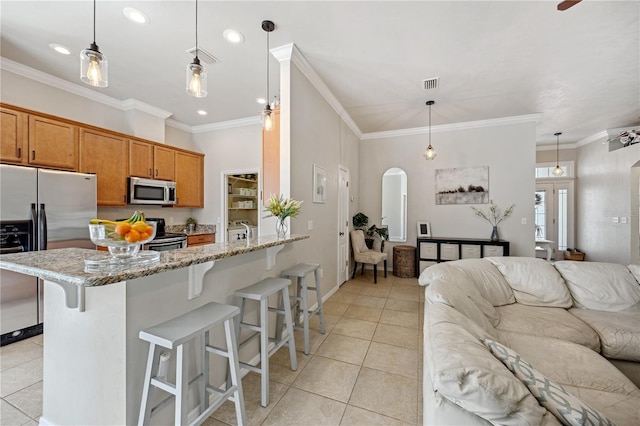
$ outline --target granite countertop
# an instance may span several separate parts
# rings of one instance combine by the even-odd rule
[[[158,262],[145,265],[116,267],[106,271],[90,272],[85,271],[85,259],[110,258],[110,253],[95,250],[76,248],[70,248],[2,255],[0,259],[0,268],[41,278],[45,280],[81,286],[100,286],[160,273],[169,270],[182,268],[192,265],[217,260],[281,245],[309,238],[309,235],[295,234],[283,239],[278,239],[276,235],[262,236],[251,239],[249,243],[245,240],[218,243],[160,252],[160,258]]]
[[[183,224],[181,225],[165,225],[165,231],[168,232],[181,233],[185,233],[189,236],[191,235],[216,234],[216,225],[197,224],[195,230],[191,232],[187,231],[187,226]]]

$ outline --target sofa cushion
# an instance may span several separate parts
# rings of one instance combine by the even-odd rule
[[[576,306],[595,310],[616,312],[626,309],[640,302],[640,286],[626,266],[612,263],[559,261],[555,263],[555,267],[563,277],[570,291]]]
[[[470,277],[482,296],[494,306],[500,306],[516,302],[513,291],[504,277],[494,264],[484,259],[465,259],[462,260],[447,262],[451,267],[462,270]]]
[[[525,386],[499,361],[492,355],[479,339],[492,337],[462,314],[449,306],[440,303],[432,304],[428,303],[425,310],[424,335],[425,366],[429,371],[433,390],[452,402],[494,424],[515,425],[536,425],[540,424],[546,412],[538,403]]]
[[[594,389],[626,395],[640,397],[640,389],[628,378],[601,355],[581,345],[552,338],[523,335],[519,333],[501,333],[500,342],[526,357],[527,361],[544,374],[562,385],[568,385]]]
[[[442,262],[430,266],[425,269],[420,275],[418,281],[420,285],[425,286],[429,285],[433,280],[451,277],[460,272],[451,267],[452,262]]]
[[[494,317],[498,318],[495,308],[479,294],[472,284],[467,283],[463,283],[457,280],[436,279],[426,288],[426,299],[432,303],[441,303],[450,306],[463,314],[469,319],[481,327],[493,336],[496,337],[496,331],[493,325],[481,307],[485,310],[493,311]],[[474,289],[476,294],[472,297],[468,295],[474,293]]]
[[[635,278],[638,283],[640,284],[640,264],[632,264],[628,265],[628,268],[632,274]]]
[[[563,308],[543,307],[536,307],[517,303],[510,305],[503,306],[495,308],[500,316],[500,322],[496,328],[499,332],[504,331],[520,333],[525,335],[551,337],[580,344],[597,352],[600,352],[600,340],[598,334],[590,327]]]
[[[549,263],[542,259],[519,257],[491,257],[485,259],[496,265],[513,290],[516,301],[523,304],[535,306],[547,306],[567,308],[572,306],[572,300],[568,289],[559,273]]]
[[[494,356],[498,359],[526,385],[541,405],[557,417],[564,425],[582,426],[586,424],[613,425],[611,421],[604,415],[576,396],[567,391],[564,387],[550,379],[536,369],[515,351],[491,339],[484,339],[483,342]]]
[[[587,324],[598,333],[601,344],[601,351],[604,356],[609,358],[640,362],[640,303],[623,311],[617,312],[612,312],[598,311],[589,309],[573,308],[569,312],[574,315]]]

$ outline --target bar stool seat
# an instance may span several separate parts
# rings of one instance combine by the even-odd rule
[[[245,411],[238,359],[238,351],[234,323],[234,318],[240,314],[239,307],[211,302],[192,311],[157,325],[140,331],[139,338],[150,343],[146,369],[138,425],[148,425],[152,415],[175,399],[175,425],[198,425],[202,423],[228,399],[235,403],[238,424],[245,424]],[[228,358],[231,380],[231,384],[224,391],[209,384],[209,356],[210,352]],[[160,373],[161,354],[156,350],[158,346],[171,350],[176,349],[176,377],[175,384],[168,382],[164,373]],[[189,382],[189,365],[185,345],[200,337],[200,372]],[[199,392],[199,415],[189,424],[186,419],[189,411],[188,401],[189,387],[197,383]],[[219,325],[224,326],[227,349],[222,349],[209,345],[209,330]],[[149,406],[154,388],[159,388],[171,394],[154,407]],[[209,394],[215,394],[219,397],[209,405]],[[162,357],[168,359],[168,354]]]
[[[240,320],[236,325],[236,335],[239,342],[242,329],[252,330],[252,334],[239,344],[239,348],[245,345],[256,336],[260,336],[260,367],[245,363],[240,361],[240,366],[261,374],[261,406],[266,407],[269,402],[269,358],[285,344],[289,346],[291,370],[296,370],[297,366],[291,309],[289,304],[285,304],[284,300],[289,300],[289,286],[292,282],[287,279],[270,277],[262,280],[252,285],[236,291],[234,295],[240,298]],[[287,336],[283,338],[281,329],[276,331],[276,338],[269,339],[268,312],[276,312],[278,319],[284,316],[287,332]],[[259,312],[260,322],[256,325],[244,322],[245,303],[248,299],[260,302]],[[268,307],[269,296],[278,294],[278,308]],[[270,341],[276,344],[270,351],[268,345]],[[282,327],[282,321],[276,321],[276,328]]]
[[[294,301],[295,315],[294,329],[302,330],[304,337],[304,354],[309,355],[309,321],[312,316],[319,315],[321,333],[325,334],[325,324],[322,303],[322,296],[320,290],[319,264],[305,263],[300,263],[282,272],[282,276],[288,278],[293,277],[297,277],[296,289],[296,293],[292,298]],[[308,290],[316,290],[317,308],[311,311],[308,305]],[[315,287],[308,286],[306,276],[312,272],[314,273],[315,283]],[[300,312],[303,317],[301,326],[300,319]]]

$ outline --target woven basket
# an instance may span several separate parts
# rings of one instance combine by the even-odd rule
[[[580,261],[584,261],[585,253],[581,252],[578,252],[564,251],[564,260]]]
[[[407,246],[401,245],[393,247],[393,275],[403,278],[411,278],[415,277],[415,254],[416,248],[412,246]]]

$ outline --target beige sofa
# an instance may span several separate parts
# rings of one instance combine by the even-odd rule
[[[441,263],[428,268],[419,276],[419,284],[426,286],[424,325],[424,424],[446,425],[495,424],[530,425],[549,424],[605,424],[608,420],[619,425],[640,425],[640,265],[626,266],[608,263],[559,261],[553,265],[540,259],[519,257],[494,257]]]

